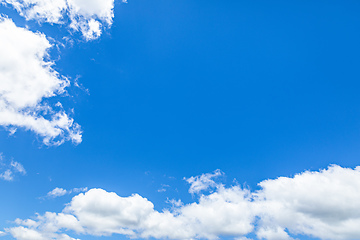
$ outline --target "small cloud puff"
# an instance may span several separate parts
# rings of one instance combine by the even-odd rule
[[[194,194],[194,193],[198,194],[202,191],[205,191],[209,189],[217,186],[217,184],[213,179],[223,175],[223,173],[218,169],[213,172],[214,173],[209,173],[203,174],[199,176],[187,178],[183,178],[190,184],[189,193]]]

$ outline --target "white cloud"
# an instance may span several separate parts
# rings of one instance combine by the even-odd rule
[[[71,119],[60,106],[53,108],[44,102],[44,99],[59,95],[65,92],[65,88],[70,85],[68,79],[62,76],[52,68],[53,62],[44,60],[48,57],[48,49],[52,46],[43,34],[35,33],[23,28],[17,27],[10,19],[4,18],[0,18],[0,61],[0,125],[4,127],[9,127],[13,128],[20,127],[34,132],[43,138],[44,145],[58,145],[67,140],[77,143],[81,143],[81,133],[80,126]]]
[[[14,179],[14,172],[17,173],[24,175],[26,174],[26,171],[22,164],[18,162],[16,162],[12,160],[10,164],[6,163],[5,158],[1,152],[0,154],[0,170],[2,170],[2,174],[1,172],[0,175],[0,179],[2,179],[6,181],[13,181]],[[4,168],[7,170],[3,170]]]
[[[168,199],[166,202],[171,204],[173,208],[173,209],[180,208],[178,207],[183,206],[183,202],[179,199],[178,200],[172,199]]]
[[[84,188],[74,188],[71,190],[67,192],[73,193],[76,193],[85,192],[89,189],[86,187]]]
[[[235,238],[235,240],[252,240],[252,239],[245,237],[238,237],[240,238]]]
[[[63,13],[67,8],[67,4],[66,0],[1,0],[0,2],[12,5],[20,14],[28,20],[32,20],[32,19],[40,21],[45,21],[51,23],[60,23],[63,17]]]
[[[268,234],[275,237],[267,239],[287,239],[284,232],[286,228],[292,233],[309,235],[322,239],[360,239],[360,196],[360,166],[354,169],[344,168],[334,165],[325,170],[317,172],[310,172],[308,171],[291,178],[282,177],[277,179],[264,181],[259,184],[263,189],[257,193],[257,201],[260,206],[261,220],[259,233]]]
[[[241,235],[246,234],[252,231],[253,227],[251,223],[254,217],[250,207],[249,192],[243,190],[238,187],[234,187],[229,189],[219,188],[217,192],[207,196],[202,196],[198,203],[194,203],[186,205],[178,205],[177,212],[172,212],[165,210],[161,212],[154,210],[154,206],[151,202],[137,194],[127,197],[120,197],[114,193],[110,193],[100,189],[92,189],[85,193],[75,196],[62,213],[58,214],[54,213],[47,213],[42,216],[39,215],[36,220],[15,221],[21,226],[7,230],[15,237],[11,230],[15,229],[24,233],[24,227],[37,233],[43,233],[49,236],[65,229],[72,230],[78,233],[87,234],[98,236],[107,236],[113,234],[122,234],[130,237],[134,237],[149,238],[147,237],[176,239],[203,238],[216,239],[218,235]],[[73,220],[66,225],[58,219],[67,217]],[[48,226],[52,226],[51,230]]]
[[[87,188],[74,188],[70,190],[62,189],[64,188],[57,188],[59,187],[55,188],[49,192],[47,193],[46,197],[51,198],[55,198],[64,196],[68,194],[75,193],[86,192],[87,190]]]
[[[36,230],[28,228],[21,226],[13,228],[12,228],[8,230],[11,235],[16,239],[21,240],[80,240],[69,237],[67,234],[59,234],[54,231],[50,230],[51,231],[47,232],[48,229]]]
[[[13,179],[13,174],[11,170],[9,169],[6,170],[6,171],[0,174],[0,178],[6,181],[12,181]]]
[[[11,164],[11,166],[15,171],[20,173],[24,175],[26,174],[26,171],[22,164],[18,162],[12,161]]]
[[[170,185],[164,184],[162,184],[160,189],[156,190],[159,192],[166,192],[169,187],[170,189]]]
[[[18,237],[20,233],[37,234],[44,239],[63,239],[64,235],[68,229],[80,234],[102,236],[108,236],[114,234],[119,234],[134,238],[179,239],[216,239],[222,236],[233,237],[240,240],[248,239],[248,234],[255,233],[259,239],[278,240],[292,239],[291,234],[301,234],[322,239],[340,239],[345,240],[360,239],[360,191],[360,168],[353,169],[331,166],[326,170],[301,173],[292,178],[282,177],[272,180],[267,180],[260,183],[261,189],[255,192],[251,192],[238,186],[227,188],[219,184],[214,192],[207,195],[201,195],[198,201],[190,204],[173,204],[173,210],[157,211],[149,200],[137,194],[127,197],[121,197],[116,194],[100,189],[93,189],[75,196],[61,213],[52,213],[48,212],[33,219],[15,221],[19,226],[5,230],[17,239],[32,239]]]
[[[76,188],[69,190],[68,190],[61,188],[56,187],[56,188],[49,192],[48,192],[46,196],[49,198],[55,198],[63,196],[69,194],[74,193],[78,193],[87,191],[87,188]]]
[[[69,14],[71,21],[70,27],[76,30],[81,31],[86,40],[91,40],[97,38],[101,35],[101,31],[102,23],[108,25],[106,26],[111,26],[114,15],[113,11],[114,5],[114,0],[67,0],[69,7]]]
[[[47,197],[54,198],[63,196],[67,194],[67,190],[66,190],[62,188],[56,188],[51,191],[47,193]]]
[[[99,37],[102,31],[102,28],[111,26],[114,15],[113,11],[114,7],[114,0],[0,0],[0,3],[11,5],[23,16],[28,20],[35,20],[41,22],[46,22],[58,24],[63,24],[67,21],[64,20],[65,16],[68,16],[70,20],[69,26],[74,30],[81,32],[86,40],[92,40]]]
[[[193,194],[196,193],[198,194],[199,193],[202,191],[207,190],[210,188],[216,187],[217,185],[215,181],[213,179],[222,175],[224,174],[218,169],[212,173],[208,173],[200,175],[201,176],[191,177],[185,180],[191,185],[189,189],[189,193]]]

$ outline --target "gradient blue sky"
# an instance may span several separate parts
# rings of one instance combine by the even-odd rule
[[[360,25],[360,1],[287,1],[267,1],[151,0],[130,0],[127,4],[115,2],[113,25],[104,31],[100,38],[87,42],[77,33],[70,34],[74,42],[51,52],[51,58],[56,59],[54,68],[74,82],[77,77],[83,88],[69,87],[69,96],[59,97],[65,109],[74,109],[73,117],[83,130],[83,142],[78,145],[67,142],[58,147],[43,145],[41,137],[20,127],[13,136],[3,127],[0,131],[0,150],[7,161],[19,161],[25,168],[28,174],[16,176],[14,181],[0,181],[0,228],[11,227],[16,218],[26,219],[38,213],[61,211],[74,195],[68,195],[54,199],[40,199],[57,186],[68,190],[79,187],[100,188],[125,196],[137,193],[153,202],[157,210],[167,207],[166,199],[176,198],[188,203],[196,200],[188,191],[189,184],[183,179],[220,169],[226,174],[221,180],[227,186],[233,185],[233,179],[255,191],[259,182],[283,176],[290,177],[306,170],[320,170],[332,164],[353,168],[359,164],[360,150],[360,108],[359,87]],[[69,32],[66,26],[27,21],[9,6],[0,6],[0,11],[10,17],[18,27],[28,25],[30,30],[42,32],[58,41]],[[123,239],[118,234],[104,239]],[[168,185],[165,192],[159,192],[163,184]],[[81,236],[81,239],[96,239],[89,236]],[[2,239],[13,239],[8,235]],[[299,235],[298,239],[309,239]]]

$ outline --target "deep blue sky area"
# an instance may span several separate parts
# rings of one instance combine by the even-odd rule
[[[360,100],[359,96],[360,26],[360,1],[315,1],[311,0],[293,1],[267,1],[151,0],[131,0],[126,4],[116,3],[114,23],[100,38],[91,42],[75,40],[71,47],[60,48],[61,55],[54,66],[61,74],[77,80],[89,93],[80,88],[70,87],[71,96],[61,97],[65,109],[74,108],[73,117],[83,128],[83,142],[77,146],[68,142],[58,147],[45,147],[34,133],[20,130],[12,137],[4,129],[0,133],[0,150],[6,158],[20,161],[27,170],[27,175],[12,182],[0,182],[3,195],[0,199],[0,205],[7,205],[0,211],[0,225],[6,227],[11,219],[33,217],[35,212],[60,211],[72,196],[47,201],[38,199],[54,188],[99,187],[123,196],[138,193],[152,201],[158,211],[167,206],[166,197],[180,198],[185,202],[194,201],[183,178],[220,169],[226,174],[223,180],[228,185],[233,184],[233,178],[255,190],[260,181],[281,176],[290,176],[308,170],[319,170],[335,163],[346,168],[359,165],[360,149]],[[44,23],[37,29],[51,35],[54,27]],[[162,183],[170,186],[166,194],[158,191]],[[9,16],[17,12],[1,7]],[[18,192],[24,193],[25,198],[19,198]],[[66,33],[66,27],[56,27]]]

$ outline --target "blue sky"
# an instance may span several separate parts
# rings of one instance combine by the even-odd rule
[[[0,0],[0,10],[3,16],[0,22],[0,45],[7,46],[0,49],[0,81],[6,82],[0,86],[0,178],[1,197],[0,202],[0,239],[124,239],[130,237],[164,239],[213,238],[231,239],[360,239],[360,231],[352,228],[354,223],[360,223],[359,195],[356,191],[360,184],[359,156],[360,132],[359,64],[360,48],[360,3],[356,1],[182,1],[156,0],[150,1],[74,0],[42,1]],[[115,206],[109,212],[120,211],[112,220],[103,215],[97,218],[116,222],[114,229],[95,227],[87,217],[86,202],[98,202],[103,198],[106,206]],[[112,199],[127,200],[142,209],[148,202],[154,205],[146,216],[133,212],[139,219],[138,225],[128,225],[120,220],[124,212],[131,211]],[[67,227],[45,216],[46,212],[77,218],[78,228]],[[213,218],[226,219],[208,223],[206,214],[215,210]],[[56,232],[43,227],[54,221],[58,223]],[[164,209],[170,209],[173,218],[166,220]],[[27,66],[39,66],[38,78],[33,76],[33,68]],[[183,205],[172,207],[171,200],[182,200]],[[66,123],[54,120],[59,114],[66,117]],[[225,210],[227,205],[236,212],[235,217]],[[188,226],[194,218],[199,226],[192,228]],[[38,225],[29,225],[25,219],[33,219]],[[216,196],[230,196],[222,203]],[[160,228],[164,222],[171,222],[169,228]],[[119,229],[133,231],[133,233],[119,233]],[[11,179],[4,174],[8,170],[12,172]],[[36,102],[30,95],[38,92]],[[317,212],[318,206],[324,206],[321,213]],[[187,233],[174,233],[177,228]],[[48,91],[40,92],[50,85]]]

